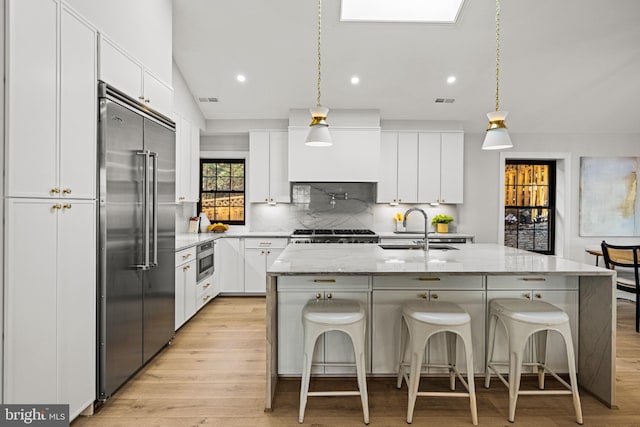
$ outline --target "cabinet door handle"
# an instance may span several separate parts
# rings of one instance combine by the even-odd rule
[[[424,281],[440,281],[440,278],[436,277],[420,277],[422,278],[418,278],[415,280]]]
[[[334,279],[313,279],[314,283],[334,283],[337,281]]]
[[[71,194],[72,192],[73,191],[69,188],[66,188],[62,190],[62,193],[65,194]]]
[[[523,297],[527,299],[531,299],[531,295],[528,293],[524,294],[523,293]]]
[[[72,205],[70,204],[65,204],[61,207],[64,209],[71,209],[72,207]]]
[[[52,188],[50,191],[50,193],[54,194],[58,194],[60,193],[60,189],[58,188]]]
[[[145,99],[144,96],[139,96],[138,99],[140,100],[144,100]]]
[[[526,278],[522,278],[519,280],[526,281],[546,281],[546,278],[542,277],[524,277]]]
[[[438,294],[432,294],[431,297],[432,299],[437,300],[439,298]]]
[[[267,254],[270,254],[271,253],[270,250],[267,250]]]
[[[541,299],[542,297],[543,296],[539,293],[537,293],[536,295],[535,293],[535,298],[537,299]]]
[[[180,201],[185,200],[185,197],[181,196],[178,198]]]
[[[150,99],[145,99],[144,103],[145,102],[146,103],[150,103]]]
[[[332,299],[332,294],[330,293],[327,294],[327,299]]]
[[[203,303],[204,302],[205,302],[211,298],[211,297],[212,296],[208,295],[202,298]]]
[[[261,254],[265,254],[265,251],[263,250],[259,253]]]
[[[52,209],[57,210],[62,209],[62,205],[60,204],[54,204],[56,205],[52,205]]]
[[[429,296],[425,293],[423,294],[421,294],[420,297],[421,298],[426,300],[428,297]]]
[[[321,294],[320,293],[316,293],[315,297],[317,301],[318,300],[321,298]]]
[[[183,267],[183,271],[186,271],[190,269],[190,265],[185,266]]]

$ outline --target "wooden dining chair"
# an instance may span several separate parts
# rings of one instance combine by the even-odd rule
[[[603,240],[601,245],[605,268],[617,270],[617,288],[627,292],[635,293],[636,299],[636,322],[635,324],[636,332],[640,332],[640,275],[639,271],[640,245],[616,245],[608,244]]]

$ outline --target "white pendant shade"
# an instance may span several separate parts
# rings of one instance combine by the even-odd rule
[[[305,142],[307,146],[319,147],[332,146],[332,140],[326,119],[329,109],[318,105],[317,107],[311,108],[310,111],[312,117],[312,121],[310,125],[310,130]]]
[[[495,111],[486,114],[489,119],[489,126],[486,133],[482,148],[484,150],[499,150],[513,147],[507,128],[504,122],[508,113],[505,111]]]
[[[304,145],[317,147],[332,146],[332,139],[328,129],[328,125],[322,125],[318,124],[316,125],[310,126],[310,130]]]

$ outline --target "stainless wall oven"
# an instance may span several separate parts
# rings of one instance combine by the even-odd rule
[[[203,243],[197,246],[196,255],[197,253],[197,282],[213,274],[214,268],[214,249],[215,241],[208,241],[210,242]]]

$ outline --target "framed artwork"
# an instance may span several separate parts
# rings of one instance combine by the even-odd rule
[[[581,157],[580,168],[580,236],[640,236],[640,195],[638,185],[638,173],[640,162],[640,157]]]

